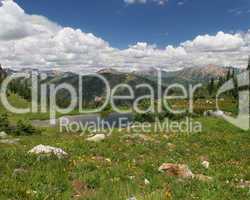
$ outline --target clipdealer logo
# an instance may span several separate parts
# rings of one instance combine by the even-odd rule
[[[223,113],[222,117],[227,121],[237,127],[241,129],[246,131],[250,129],[250,122],[249,118],[250,112],[249,93],[250,95],[249,88],[250,83],[249,76],[249,72],[247,71],[245,72],[240,74],[236,76],[237,87],[239,88],[238,101],[238,113],[237,117],[232,117],[227,115]],[[232,79],[231,79],[222,86],[217,93],[216,100],[217,110],[220,111],[219,104],[219,99],[220,95],[226,92],[233,90],[236,86],[234,82],[236,81]]]

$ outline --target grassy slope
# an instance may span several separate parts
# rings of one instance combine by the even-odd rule
[[[46,120],[50,118],[49,112],[45,113],[36,113],[18,114],[14,114],[5,110],[0,100],[0,114],[3,113],[7,113],[12,122],[16,122],[19,120]],[[22,98],[15,94],[11,94],[8,98],[10,104],[15,106],[17,108],[29,108],[31,107],[31,103]],[[76,115],[80,113],[76,110],[75,110],[68,114],[69,115]],[[63,115],[58,113],[57,116],[58,117],[62,116]]]
[[[203,132],[196,135],[169,134],[168,140],[162,135],[150,135],[155,141],[125,140],[121,136],[127,133],[114,133],[112,137],[98,144],[86,143],[83,138],[75,135],[61,134],[54,129],[46,129],[41,136],[22,137],[19,145],[0,145],[1,150],[0,155],[0,199],[25,199],[43,199],[68,200],[74,195],[72,184],[73,180],[79,180],[87,185],[89,189],[85,190],[81,199],[106,200],[123,200],[135,195],[137,199],[160,200],[169,199],[169,193],[172,199],[181,200],[201,199],[205,200],[238,199],[250,199],[249,189],[238,189],[233,186],[241,179],[250,180],[250,133],[241,131],[222,120],[211,118],[201,118],[203,125]],[[194,173],[201,173],[214,177],[214,181],[210,183],[203,183],[196,180],[181,181],[158,172],[158,167],[164,162],[168,162],[188,164]],[[27,151],[39,144],[46,144],[62,148],[71,155],[67,160],[58,160],[54,158],[44,158],[38,159],[34,156],[28,155]],[[211,166],[207,171],[202,167],[199,160],[200,156],[208,156]],[[27,172],[15,177],[12,176],[15,168],[25,168]],[[98,156],[111,159],[111,163],[92,158]],[[172,150],[166,145],[170,143],[175,144],[176,148]],[[148,187],[143,183],[146,177],[151,183]],[[13,121],[17,121],[18,117],[11,115]],[[130,180],[129,176],[135,176],[134,180]]]

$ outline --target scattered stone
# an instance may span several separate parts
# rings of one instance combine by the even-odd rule
[[[8,134],[7,134],[4,132],[0,132],[0,139],[5,139],[9,138]]]
[[[199,159],[201,162],[206,161],[210,160],[208,159],[210,158],[206,155],[202,155],[204,156],[200,156]]]
[[[144,182],[145,185],[150,185],[150,181],[147,179],[145,179]]]
[[[89,198],[94,194],[94,190],[89,188],[88,185],[83,182],[79,180],[74,180],[72,183],[72,187],[74,191],[74,197],[77,198]]]
[[[111,159],[100,156],[95,156],[90,159],[101,162],[106,162],[111,163],[112,162]]]
[[[139,139],[145,141],[152,141],[154,140],[150,137],[144,134],[132,134],[130,135],[126,135],[122,137],[125,139],[130,139],[134,140],[135,139]]]
[[[28,152],[28,153],[40,155],[38,154],[41,154],[54,155],[58,157],[60,159],[65,157],[69,155],[68,154],[62,150],[62,149],[49,146],[41,145],[39,145],[35,147]]]
[[[224,117],[224,112],[219,110],[218,111],[214,111],[208,110],[210,111],[206,111],[204,114],[204,116],[208,116],[217,117],[219,118]]]
[[[175,149],[176,147],[176,145],[171,143],[168,143],[167,145],[168,147],[171,151]]]
[[[210,164],[208,161],[202,161],[201,165],[205,168],[208,169]]]
[[[239,184],[236,185],[237,188],[246,189],[244,188],[249,188],[250,190],[250,181],[247,181],[241,180]]]
[[[162,165],[159,169],[160,172],[166,172],[167,174],[167,175],[171,176],[175,176],[177,177],[186,179],[187,178],[193,178],[194,176],[194,175],[190,169],[189,169],[187,165],[175,164],[170,163],[166,163]]]
[[[159,171],[164,172],[169,176],[172,176],[184,179],[195,178],[200,181],[207,182],[209,182],[213,180],[213,178],[211,177],[200,174],[193,174],[192,172],[187,165],[176,164],[168,163],[164,163],[159,169]]]
[[[15,138],[17,139],[4,139],[0,140],[0,143],[5,144],[11,144],[9,145],[15,144],[19,144],[17,143],[21,140],[19,139]]]
[[[87,138],[86,141],[93,142],[99,142],[105,140],[106,136],[105,134],[97,134],[97,135]]]
[[[27,173],[28,171],[22,168],[19,168],[14,170],[12,176],[14,177],[18,177],[16,176],[21,175]]]
[[[169,138],[170,140],[170,136],[166,134],[163,134],[163,138],[168,140]]]
[[[213,181],[213,178],[211,177],[200,174],[196,174],[198,175],[195,175],[195,178],[200,181],[205,182],[209,182]]]
[[[137,200],[136,197],[131,197],[126,200]]]

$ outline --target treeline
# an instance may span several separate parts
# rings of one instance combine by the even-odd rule
[[[233,80],[234,85],[234,89],[228,92],[226,95],[229,95],[235,98],[236,99],[238,99],[238,96],[239,90],[237,78],[238,72],[235,68],[230,68],[228,71],[227,75],[224,77],[220,77],[219,79],[211,78],[207,86],[207,90],[209,95],[213,97],[215,96],[215,94],[221,86],[222,86],[227,82],[231,80]],[[250,58],[249,56],[247,70],[250,71]]]
[[[42,131],[41,130],[34,127],[30,124],[30,122],[22,120],[19,120],[16,125],[11,124],[10,122],[7,114],[0,114],[0,130],[6,133],[11,135],[22,136],[37,135],[42,133]]]
[[[220,87],[224,85],[224,84],[230,80],[234,80],[235,87],[236,88],[228,93],[230,95],[231,95],[236,98],[238,93],[237,81],[236,77],[237,75],[236,70],[232,68],[233,69],[229,69],[227,74],[226,77],[219,77],[219,79],[211,78],[207,86],[207,89],[209,96],[214,97],[215,97],[216,93]]]
[[[27,101],[31,101],[32,95],[31,90],[32,92],[30,81],[27,79],[23,80],[15,80],[10,83],[9,86],[8,90],[12,93],[17,94],[21,97],[27,100]]]

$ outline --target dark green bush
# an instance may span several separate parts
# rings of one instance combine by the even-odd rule
[[[15,134],[18,136],[26,136],[38,134],[41,134],[41,131],[33,127],[30,123],[26,121],[21,120],[19,121],[18,122],[16,127]]]
[[[0,132],[3,131],[8,134],[13,134],[19,136],[25,136],[37,134],[41,134],[41,130],[37,129],[31,125],[28,121],[25,121],[21,120],[17,122],[16,126],[11,125],[9,121],[8,116],[7,114],[0,114]]]
[[[6,114],[0,114],[0,131],[5,131],[3,132],[9,133],[11,128],[10,129],[10,124],[8,119],[8,115]]]
[[[134,120],[137,122],[154,122],[157,116],[155,113],[149,112],[148,113],[142,114],[136,113],[134,117]]]

